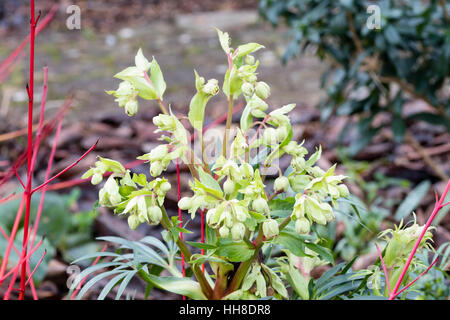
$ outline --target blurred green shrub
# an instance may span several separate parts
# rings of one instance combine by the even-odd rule
[[[326,59],[332,62],[332,67],[322,75],[322,86],[326,87],[327,97],[321,102],[322,120],[326,120],[331,114],[346,115],[358,115],[360,120],[356,126],[359,137],[349,150],[354,155],[370,142],[384,124],[376,125],[372,122],[377,114],[387,112],[392,115],[391,124],[395,140],[401,143],[408,124],[419,120],[444,126],[450,131],[450,101],[443,91],[450,73],[450,22],[448,14],[450,7],[446,1],[433,0],[429,1],[412,0],[406,1],[384,0],[378,1],[352,0],[260,0],[259,9],[262,16],[276,26],[284,19],[290,30],[292,38],[283,57],[284,63],[312,44],[316,49],[316,55],[321,59]],[[404,111],[405,102],[411,98],[423,100],[433,108],[429,111],[413,113]],[[371,5],[377,5],[380,13],[380,29],[368,29],[374,14],[367,8]]]

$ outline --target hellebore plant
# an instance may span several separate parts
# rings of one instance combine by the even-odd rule
[[[143,223],[164,226],[163,238],[167,245],[153,237],[146,237],[138,242],[112,237],[101,238],[121,245],[121,249],[132,250],[135,254],[102,253],[98,256],[114,258],[113,260],[84,271],[73,284],[72,290],[90,273],[102,267],[115,268],[97,276],[85,285],[78,295],[79,299],[94,282],[109,275],[115,275],[99,296],[102,300],[112,288],[120,283],[118,298],[131,278],[136,274],[149,284],[149,288],[156,287],[195,299],[255,299],[269,296],[279,299],[290,299],[292,292],[303,299],[310,299],[310,272],[316,266],[333,262],[332,253],[324,246],[315,231],[317,225],[325,225],[334,219],[333,207],[337,207],[337,200],[350,194],[343,182],[345,176],[335,174],[335,165],[325,171],[315,164],[321,155],[321,148],[307,158],[308,152],[302,144],[292,140],[293,133],[288,113],[296,107],[294,103],[270,110],[266,101],[270,94],[270,86],[258,78],[257,69],[260,62],[252,55],[264,46],[251,42],[231,49],[229,35],[217,29],[220,44],[227,57],[228,65],[221,89],[217,79],[207,80],[194,71],[196,92],[190,101],[188,119],[190,124],[199,137],[200,148],[190,146],[190,133],[163,101],[166,84],[160,68],[154,57],[150,63],[139,49],[134,65],[114,75],[121,81],[117,90],[109,92],[130,117],[138,112],[138,98],[157,101],[162,113],[152,119],[157,132],[164,132],[160,139],[164,142],[148,153],[136,158],[149,163],[150,181],[146,175],[133,173],[117,161],[100,157],[93,167],[84,174],[82,178],[90,178],[93,185],[101,184],[105,174],[110,174],[99,192],[99,204],[128,219],[128,225],[133,230]],[[188,212],[192,220],[199,213],[206,218],[206,226],[202,233],[202,242],[185,242],[182,234],[189,232],[182,223],[181,215],[169,217],[164,206],[165,196],[172,186],[162,175],[172,161],[187,166],[192,176],[189,186],[191,195],[180,198],[178,173],[178,209]],[[223,140],[207,145],[204,135],[204,116],[208,101],[222,91],[228,101],[227,120]],[[231,120],[235,101],[242,96],[247,103],[242,113],[239,126],[231,128]],[[290,167],[283,173],[277,163],[282,156],[290,157]],[[182,262],[182,272],[175,266],[180,255]],[[201,249],[201,254],[191,252],[192,248]],[[216,156],[208,155],[208,150],[215,150]],[[164,268],[171,276],[160,275]],[[271,259],[272,249],[276,260]],[[83,260],[97,256],[89,255]]]

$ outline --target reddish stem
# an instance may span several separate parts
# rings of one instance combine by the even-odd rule
[[[204,217],[204,210],[201,210],[201,243],[205,243],[205,234]],[[201,267],[202,269],[203,274],[205,270],[205,266],[203,263]],[[204,249],[201,249],[201,254],[204,255]]]
[[[30,0],[30,9],[31,13],[30,24],[30,56],[29,79],[29,84],[27,88],[29,98],[28,111],[28,131],[27,154],[27,183],[25,191],[26,198],[26,202],[24,223],[24,227],[22,257],[26,257],[27,255],[28,234],[29,228],[29,221],[31,204],[32,170],[32,157],[33,153],[32,142],[33,113],[34,85],[34,65],[35,43],[36,22],[35,15],[35,0]],[[19,300],[23,300],[25,292],[26,274],[26,261],[22,265],[20,291],[19,296]]]
[[[17,62],[20,58],[19,55],[30,40],[31,38],[31,32],[19,45],[8,57],[1,62],[0,67],[0,73],[2,76],[0,80],[0,84],[6,78],[5,74],[10,72],[12,64]],[[39,34],[48,24],[52,19],[57,11],[59,4],[54,4],[51,8],[49,12],[43,19],[40,24],[36,28],[35,35]]]
[[[405,276],[408,269],[417,250],[424,236],[428,229],[438,212],[442,209],[443,205],[442,204],[450,188],[450,181],[449,181],[441,197],[437,203],[436,203],[432,213],[428,220],[419,237],[403,269],[401,274],[394,287],[394,288],[389,297],[389,300],[393,300],[398,295],[397,291],[399,288]]]
[[[388,289],[389,295],[391,292],[391,290],[390,283],[387,270],[386,265],[383,259],[381,251],[378,245],[376,244],[375,244],[381,263],[384,273],[385,277],[386,285]]]
[[[80,157],[73,163],[61,171],[57,174],[40,185],[34,188],[31,192],[32,193],[33,193],[44,187],[57,178],[75,166],[84,158],[95,148],[98,143],[98,139],[97,142],[92,146]]]
[[[424,275],[435,265],[438,259],[439,258],[436,258],[425,271],[421,273],[418,277],[407,285],[393,296],[393,300],[395,298],[412,285]]]
[[[178,200],[179,202],[181,198],[180,183],[180,173],[179,162],[177,158],[176,162],[177,178],[177,188]],[[182,274],[184,278],[185,275],[185,264],[184,255],[181,251]],[[178,208],[178,216],[180,223],[179,221],[179,226],[182,227],[182,213],[181,208]],[[180,234],[180,239],[183,240],[183,234],[180,230],[179,236]],[[186,298],[187,297],[183,296],[183,300],[186,300]]]

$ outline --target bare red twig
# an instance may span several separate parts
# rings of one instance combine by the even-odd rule
[[[31,273],[30,275],[29,273],[28,279],[25,284],[26,287],[31,280],[32,282],[32,277],[35,272],[39,266],[42,262],[47,252],[47,250],[44,250],[44,252],[40,259]]]
[[[36,301],[37,299],[37,294],[34,286],[34,282],[30,279],[30,274],[31,274],[29,269],[28,267],[27,272],[28,277],[30,281],[31,280],[30,285],[31,290],[32,290],[33,297]],[[10,239],[6,232],[0,226],[0,231],[5,239],[5,240],[9,242],[9,238]],[[18,256],[20,256],[20,251],[13,245],[12,247]]]
[[[95,144],[92,146],[80,157],[73,163],[61,171],[57,174],[40,185],[34,188],[31,192],[32,193],[33,193],[44,187],[57,178],[75,166],[83,159],[97,146],[98,142],[98,139]]]
[[[31,32],[8,57],[1,62],[0,67],[0,83],[4,81],[12,70],[11,66],[21,59],[20,55],[23,49],[31,39]],[[59,6],[58,4],[54,4],[38,26],[35,31],[35,35],[39,34],[49,23],[53,18]]]
[[[52,132],[59,120],[63,118],[71,106],[73,101],[73,96],[69,96],[64,102],[56,114],[43,127],[40,140],[42,141]],[[11,179],[12,176],[14,176],[14,169],[12,168],[18,169],[22,166],[27,158],[27,150],[24,150],[14,162],[10,168],[10,169],[6,171],[0,181],[0,186],[1,186]]]
[[[412,281],[402,289],[399,291],[394,295],[393,294],[393,299],[394,299],[411,286],[424,275],[435,265],[438,260],[438,258],[436,258],[425,271],[420,274],[416,279]]]

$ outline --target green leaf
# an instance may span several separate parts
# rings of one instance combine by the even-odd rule
[[[308,300],[309,298],[308,282],[305,277],[301,274],[299,270],[290,265],[287,266],[287,271],[288,271],[285,275],[287,280],[298,295],[304,300]]]
[[[247,55],[257,51],[262,48],[264,48],[265,47],[257,43],[246,43],[248,44],[240,45],[237,49],[237,53],[235,57],[236,58],[243,57]]]
[[[156,91],[160,99],[163,100],[163,96],[166,89],[166,83],[165,83],[163,75],[159,65],[154,57],[150,65],[150,79],[152,83],[154,88]]]
[[[159,277],[151,274],[147,274],[148,279],[157,287],[161,289],[181,295],[186,296],[192,299],[199,300],[206,300],[206,297],[204,295],[198,282],[186,278],[170,277]]]
[[[190,241],[186,241],[187,245],[188,243],[189,245],[197,248],[209,250],[210,249],[215,249],[218,247],[215,245],[205,243],[195,242]]]
[[[253,121],[253,117],[251,114],[251,109],[249,104],[247,103],[246,107],[244,109],[240,120],[240,124],[241,130],[245,132],[251,126]]]
[[[398,208],[395,214],[395,218],[398,222],[403,219],[409,215],[420,203],[425,196],[427,194],[431,184],[429,180],[422,182],[413,189],[403,201]]]
[[[218,248],[216,252],[217,255],[222,256],[228,258],[229,261],[234,262],[239,262],[247,260],[252,257],[254,253],[254,249],[249,247],[248,244],[243,241],[235,242],[229,239],[219,239],[218,244]]]
[[[312,243],[305,242],[306,247],[307,247],[311,250],[319,254],[320,257],[325,260],[332,264],[334,264],[334,260],[333,255],[330,249],[326,248],[316,244]]]
[[[225,33],[223,32],[217,28],[215,28],[218,34],[219,40],[220,43],[222,48],[225,52],[225,53],[229,54],[231,50],[230,49],[230,38],[228,33],[226,31]]]
[[[276,242],[280,244],[290,251],[295,255],[299,257],[304,257],[309,255],[305,253],[304,247],[305,243],[305,239],[301,236],[294,232],[286,231],[288,230],[284,230],[280,232],[278,238],[277,236]]]
[[[212,189],[218,192],[213,194],[217,194],[220,198],[223,197],[223,193],[221,188],[219,184],[211,175],[207,173],[201,168],[199,168],[198,172],[200,181],[203,185],[209,189]]]
[[[131,270],[130,272],[129,270],[126,276],[121,283],[118,289],[115,299],[118,300],[119,300],[127,286],[131,280],[137,272],[137,270]]]
[[[115,286],[115,285],[125,277],[128,275],[128,272],[124,272],[112,278],[102,290],[97,299],[100,300],[104,300],[107,295]]]

